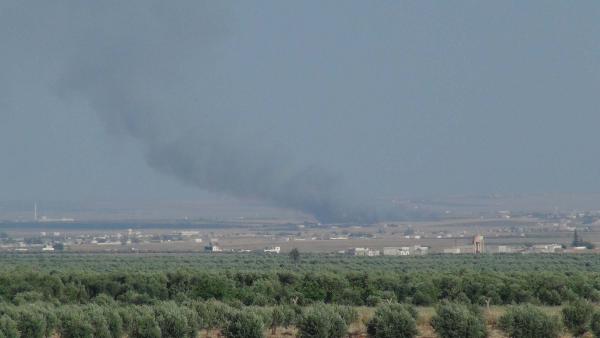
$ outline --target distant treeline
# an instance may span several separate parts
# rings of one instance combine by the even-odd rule
[[[431,305],[443,300],[468,302],[475,304],[498,304],[531,303],[557,305],[580,298],[600,302],[600,274],[580,272],[573,273],[549,272],[482,272],[464,271],[460,273],[440,272],[436,273],[360,272],[335,273],[331,272],[296,272],[290,271],[268,272],[225,272],[190,270],[183,270],[171,272],[80,272],[55,270],[50,272],[17,271],[0,273],[0,300],[17,304],[35,301],[55,302],[65,304],[78,304],[85,303],[101,295],[128,304],[150,304],[157,301],[178,300],[216,300],[259,306],[286,304],[306,305],[319,302],[358,306],[375,306],[382,302],[396,301],[420,305]]]
[[[300,261],[292,261],[287,254],[274,255],[231,253],[208,254],[202,253],[148,253],[126,254],[104,253],[64,253],[55,254],[43,253],[0,253],[0,272],[4,271],[11,272],[15,270],[30,271],[69,271],[110,272],[123,270],[128,272],[175,271],[183,269],[211,272],[237,271],[244,272],[276,272],[283,271],[306,272],[316,272],[327,271],[336,273],[357,272],[376,273],[447,272],[458,273],[462,271],[483,272],[558,272],[562,273],[585,272],[600,272],[600,255],[596,254],[488,254],[480,255],[464,254],[452,255],[432,254],[421,256],[412,256],[392,257],[388,256],[370,257],[357,257],[338,254],[312,254],[301,252]]]
[[[345,337],[350,324],[357,321],[357,306],[375,308],[375,315],[363,320],[371,337],[415,337],[417,315],[414,306],[435,306],[437,315],[430,322],[439,337],[486,337],[487,327],[480,310],[491,305],[511,305],[498,325],[512,337],[531,337],[519,331],[544,332],[544,337],[556,337],[561,331],[557,319],[530,305],[563,305],[563,324],[573,332],[600,331],[600,314],[594,315],[592,304],[600,301],[599,255],[434,255],[422,257],[351,257],[336,255],[310,255],[298,253],[295,255],[75,255],[71,254],[35,255],[0,255],[0,337],[165,337],[195,337],[200,330],[217,330],[227,337],[263,337],[266,331],[291,326],[300,337]]]

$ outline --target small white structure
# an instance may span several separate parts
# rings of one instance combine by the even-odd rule
[[[414,248],[414,254],[417,255],[424,255],[428,254],[429,250],[429,247],[419,245],[415,245]]]
[[[51,252],[55,251],[54,247],[52,245],[48,244],[46,245],[42,248],[43,253],[44,252]]]
[[[372,257],[376,256],[380,256],[380,252],[379,250],[375,250],[369,249],[366,253],[367,256]]]
[[[272,253],[279,254],[281,249],[279,246],[273,246],[275,247],[265,248],[264,251],[266,253]]]
[[[380,251],[378,250],[374,250],[369,248],[365,248],[357,247],[358,248],[353,248],[348,250],[347,253],[354,256],[366,256],[371,257],[380,255]]]
[[[223,249],[211,241],[208,246],[205,246],[205,252],[211,252],[213,253],[218,252],[222,252],[223,250]]]
[[[537,245],[533,245],[530,249],[534,252],[537,253],[554,253],[559,252],[562,248],[562,246],[558,244],[541,244]]]
[[[410,255],[410,247],[384,247],[383,250],[383,255],[386,256],[406,256]]]
[[[459,248],[447,248],[443,250],[444,255],[445,254],[459,254],[461,253],[461,249]]]
[[[200,232],[198,231],[179,231],[178,234],[185,237],[198,236],[200,235]]]
[[[498,248],[498,253],[511,253],[513,252],[513,248],[509,246],[503,245],[499,245]]]

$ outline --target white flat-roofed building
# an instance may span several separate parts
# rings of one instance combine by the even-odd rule
[[[499,245],[498,248],[498,253],[513,253],[514,251],[514,249],[512,247],[504,245]]]
[[[384,247],[383,250],[383,255],[386,256],[406,256],[410,255],[410,247]]]
[[[53,246],[48,244],[49,245],[45,245],[42,249],[43,252],[51,252],[55,251],[54,247]]]
[[[423,255],[428,254],[429,250],[429,247],[417,245],[415,245],[414,248],[414,254],[417,255]]]
[[[537,245],[533,245],[531,248],[532,251],[536,253],[554,253],[559,252],[562,248],[562,246],[558,244],[541,244]]]
[[[380,255],[380,251],[379,250],[375,250],[368,248],[356,247],[358,248],[353,248],[348,250],[347,253],[354,256],[366,256],[371,257]]]
[[[459,248],[447,248],[443,250],[444,255],[445,254],[459,254],[461,253],[461,249]]]
[[[279,254],[281,249],[279,246],[273,246],[275,247],[265,248],[264,251],[266,253],[272,253]]]

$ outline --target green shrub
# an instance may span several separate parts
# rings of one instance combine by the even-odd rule
[[[594,312],[593,312],[590,325],[590,328],[595,337],[600,338],[600,311],[596,311]]]
[[[61,338],[92,338],[94,334],[94,328],[83,311],[74,307],[67,307],[69,308],[62,309],[59,315],[60,319],[59,331]]]
[[[115,306],[116,304],[115,300],[110,296],[104,293],[102,293],[98,295],[91,301],[99,305],[106,306]]]
[[[6,338],[18,338],[19,336],[17,327],[17,323],[7,315],[5,314],[0,317],[0,331],[3,335]]]
[[[264,325],[260,317],[252,311],[246,309],[232,313],[223,330],[224,336],[228,338],[264,338]]]
[[[124,307],[119,307],[117,311],[116,311],[120,318],[122,322],[122,328],[124,332],[124,333],[128,333],[132,332],[134,323],[134,317],[135,311],[133,310],[134,306],[122,306]]]
[[[554,338],[559,337],[560,331],[560,324],[559,319],[545,313],[538,308],[531,305],[522,305],[518,306],[510,307],[505,314],[500,317],[499,325],[510,337],[519,338]]]
[[[90,304],[83,309],[88,321],[93,329],[93,338],[113,338],[107,321],[103,309],[99,306],[95,304]]]
[[[161,338],[161,330],[157,322],[156,322],[153,310],[147,306],[139,306],[137,307],[131,307],[135,309],[135,313],[132,317],[133,319],[131,325],[129,334],[129,338]]]
[[[156,305],[154,307],[156,320],[160,328],[162,337],[165,338],[196,337],[197,323],[195,319],[196,315],[190,309],[178,305],[173,302],[166,302]]]
[[[113,308],[107,307],[103,307],[104,316],[108,325],[109,332],[113,338],[121,338],[123,335],[123,329],[124,325],[121,317]]]
[[[369,322],[367,326],[367,329],[369,336],[377,338],[408,338],[415,337],[418,333],[416,325],[416,311],[412,307],[400,304],[384,305],[377,309],[374,316]]]
[[[16,294],[13,298],[13,302],[17,305],[23,305],[44,300],[44,296],[41,292],[35,291],[26,291],[28,292],[23,292]]]
[[[480,338],[488,336],[484,320],[480,312],[477,308],[465,304],[444,302],[437,307],[436,314],[431,320],[431,324],[440,338]]]
[[[295,323],[296,315],[294,309],[290,306],[285,306],[281,305],[273,307],[271,315],[271,320],[269,324],[272,334],[276,334],[276,327],[284,327],[286,328]]]
[[[576,336],[580,336],[584,334],[587,330],[589,326],[591,319],[593,311],[593,306],[589,302],[582,300],[578,300],[565,306],[562,310],[562,314],[563,322],[566,328],[568,328],[571,333]]]
[[[209,330],[209,329],[222,328],[225,324],[229,316],[234,310],[229,306],[223,303],[216,301],[211,301],[207,302],[192,302],[191,307],[196,313],[200,324],[199,327]]]
[[[34,309],[28,307],[26,308],[22,308],[18,310],[18,315],[17,326],[19,331],[23,337],[34,338],[43,338],[46,333],[46,324],[45,317],[39,311],[35,311]]]
[[[340,338],[345,336],[347,331],[347,325],[341,315],[335,311],[333,307],[322,304],[317,304],[306,309],[298,323],[299,337],[304,338]]]
[[[346,325],[349,325],[358,320],[359,316],[358,312],[357,311],[354,307],[341,305],[334,305],[334,311],[338,313],[344,321]]]

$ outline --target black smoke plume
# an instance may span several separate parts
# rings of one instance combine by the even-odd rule
[[[63,95],[84,100],[101,118],[112,133],[128,135],[138,140],[143,148],[149,165],[160,172],[175,177],[183,182],[209,191],[225,193],[238,197],[257,198],[278,206],[298,209],[313,215],[322,222],[362,222],[371,220],[363,210],[350,206],[341,177],[315,164],[301,162],[284,149],[279,149],[259,140],[250,133],[239,135],[239,129],[231,128],[237,112],[225,117],[218,104],[204,104],[202,87],[210,93],[220,93],[218,76],[210,66],[220,39],[226,39],[227,13],[214,2],[210,5],[196,2],[181,2],[164,5],[144,1],[133,5],[129,2],[121,9],[100,7],[86,15],[74,10],[87,29],[68,39],[70,55],[60,82],[60,90]]]

